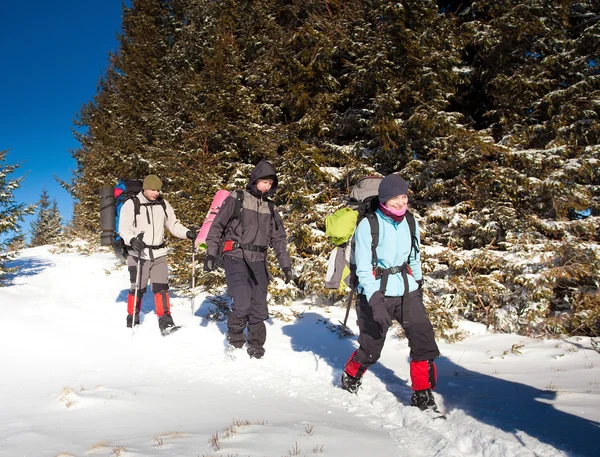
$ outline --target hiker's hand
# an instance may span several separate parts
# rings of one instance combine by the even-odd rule
[[[197,232],[195,229],[191,229],[187,231],[186,235],[187,239],[191,240],[195,240],[197,236]]]
[[[418,285],[418,289],[421,289],[423,286],[424,280],[422,279],[418,280],[416,280],[416,281]]]
[[[136,237],[135,237],[130,240],[130,245],[136,252],[140,253],[147,247],[146,243],[140,238]]]
[[[207,255],[204,264],[204,271],[208,272],[213,271],[215,270],[217,266],[216,257],[215,257],[211,255]]]
[[[372,310],[373,319],[385,329],[386,329],[392,325],[392,319],[389,313],[385,304],[385,299],[383,293],[380,291],[376,291],[371,297],[369,301],[369,305],[371,306]]]
[[[293,275],[290,267],[284,267],[283,270],[285,277],[285,284],[287,284],[293,279]]]

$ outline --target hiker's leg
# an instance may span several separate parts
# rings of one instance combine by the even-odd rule
[[[224,258],[224,264],[227,287],[228,294],[232,297],[233,301],[232,307],[227,319],[228,327],[227,338],[230,344],[236,347],[241,348],[245,342],[244,330],[248,321],[248,316],[251,305],[252,289],[250,273],[246,262],[242,259],[226,255]]]
[[[152,292],[154,293],[155,307],[156,313],[158,317],[158,324],[160,329],[163,330],[175,326],[175,324],[171,315],[168,278],[168,268],[166,256],[161,256],[150,262],[150,277]]]
[[[248,352],[250,356],[260,358],[264,353],[264,344],[266,340],[266,330],[265,321],[269,316],[268,312],[267,299],[268,284],[269,280],[265,262],[253,262],[248,264],[252,270],[254,278],[251,278],[252,283],[252,288],[251,305],[248,316],[248,343],[249,345]]]
[[[360,294],[358,298],[357,310],[359,330],[359,347],[350,357],[345,366],[341,381],[341,388],[352,393],[357,393],[362,381],[361,379],[364,374],[379,358],[385,342],[387,328],[384,329],[373,319],[372,310],[364,294]],[[388,299],[386,303],[390,310],[393,305],[392,300]]]
[[[410,311],[410,320],[402,324],[409,344],[411,361],[410,371],[412,386],[413,390],[421,390],[435,387],[437,374],[434,359],[439,357],[440,353],[434,337],[433,327],[428,317],[423,303],[422,294],[422,288],[408,294],[408,301],[405,306],[409,307]],[[401,317],[399,320],[402,323]]]
[[[127,262],[130,279],[130,287],[127,299],[127,321],[129,327],[129,322],[133,321],[133,315],[135,312],[136,318],[136,324],[139,323],[139,314],[141,310],[141,305],[143,296],[146,291],[146,287],[149,277],[149,266],[145,260],[140,261],[141,276],[138,276],[137,263],[138,265],[138,259],[132,256],[127,256]],[[137,303],[135,299],[136,293],[136,287],[137,289]]]
[[[150,279],[152,291],[154,293],[156,314],[159,318],[165,314],[170,314],[170,302],[168,292],[169,287],[168,280],[168,268],[166,258],[166,256],[161,256],[152,261],[147,261],[150,265]]]
[[[358,336],[359,347],[345,366],[349,369],[348,374],[354,376],[354,373],[359,371],[360,367],[364,367],[363,372],[376,362],[379,358],[385,342],[386,334],[382,329],[381,325],[373,319],[372,310],[368,303],[366,296],[361,294],[359,296],[357,312],[358,312],[359,338]]]

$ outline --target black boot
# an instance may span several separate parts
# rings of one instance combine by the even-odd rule
[[[235,333],[228,331],[226,338],[227,338],[228,343],[232,346],[237,349],[239,349],[243,347],[246,341],[246,338],[243,332]]]
[[[362,383],[362,379],[358,377],[354,377],[350,375],[344,371],[342,375],[341,380],[340,387],[345,390],[356,395]]]
[[[420,390],[414,391],[411,397],[411,406],[417,407],[422,410],[433,409],[438,409],[434,399],[433,394],[431,389],[424,389]]]
[[[247,352],[249,354],[250,358],[254,358],[258,359],[262,358],[266,350],[262,347],[255,347],[252,346],[248,347]]]
[[[127,324],[127,328],[131,328],[132,326],[132,321],[134,321],[134,323],[136,326],[140,324],[140,318],[139,313],[136,313],[135,316],[135,320],[132,319],[132,315],[130,314],[127,315],[127,321],[126,319]]]
[[[171,327],[174,327],[175,325],[171,315],[169,314],[163,314],[163,315],[159,317],[159,322],[158,320],[160,330],[163,331]]]

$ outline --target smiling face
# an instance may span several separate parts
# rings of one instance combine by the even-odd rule
[[[155,201],[158,197],[160,193],[160,191],[158,190],[144,189],[146,190],[143,190],[143,195],[150,201]]]
[[[258,178],[256,182],[256,187],[260,192],[264,194],[270,190],[275,180],[271,179],[266,179]]]
[[[387,200],[384,204],[389,208],[398,211],[400,211],[406,208],[407,208],[408,202],[408,195],[404,194],[400,194]]]

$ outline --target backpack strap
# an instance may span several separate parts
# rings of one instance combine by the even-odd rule
[[[371,262],[374,270],[378,265],[378,259],[376,250],[379,240],[379,224],[375,212],[370,212],[365,215],[369,223],[371,234],[371,248],[372,258]]]
[[[409,226],[411,238],[411,247],[407,261],[408,264],[411,255],[414,251],[415,255],[420,252],[419,245],[419,241],[416,236],[416,223],[413,214],[408,211],[405,214],[405,218]]]
[[[140,207],[143,206],[147,207],[149,206],[160,205],[163,209],[166,216],[166,203],[164,199],[160,196],[154,201],[146,203],[141,203],[138,197],[136,196],[132,197],[132,199],[134,202],[134,226],[136,226],[136,218],[140,213]],[[148,218],[148,224],[150,221]]]
[[[225,225],[224,234],[226,229],[234,219],[239,219],[241,224],[241,213],[243,209],[243,190],[239,189],[231,192],[230,196],[232,196],[236,199],[233,212],[229,219]]]
[[[160,195],[157,199],[157,200],[162,207],[166,215],[166,203],[164,199]]]
[[[131,198],[132,202],[133,200],[134,210],[134,219],[133,224],[134,222],[134,227],[137,227],[137,217],[140,213],[141,203],[137,195],[136,195]]]
[[[279,229],[279,225],[277,224],[277,220],[275,217],[275,208],[274,204],[271,200],[267,200],[267,201],[271,215],[271,216],[275,223],[275,230],[278,231]]]
[[[243,190],[238,189],[234,191],[236,201],[233,213],[231,219],[240,219],[241,214],[243,207]]]

